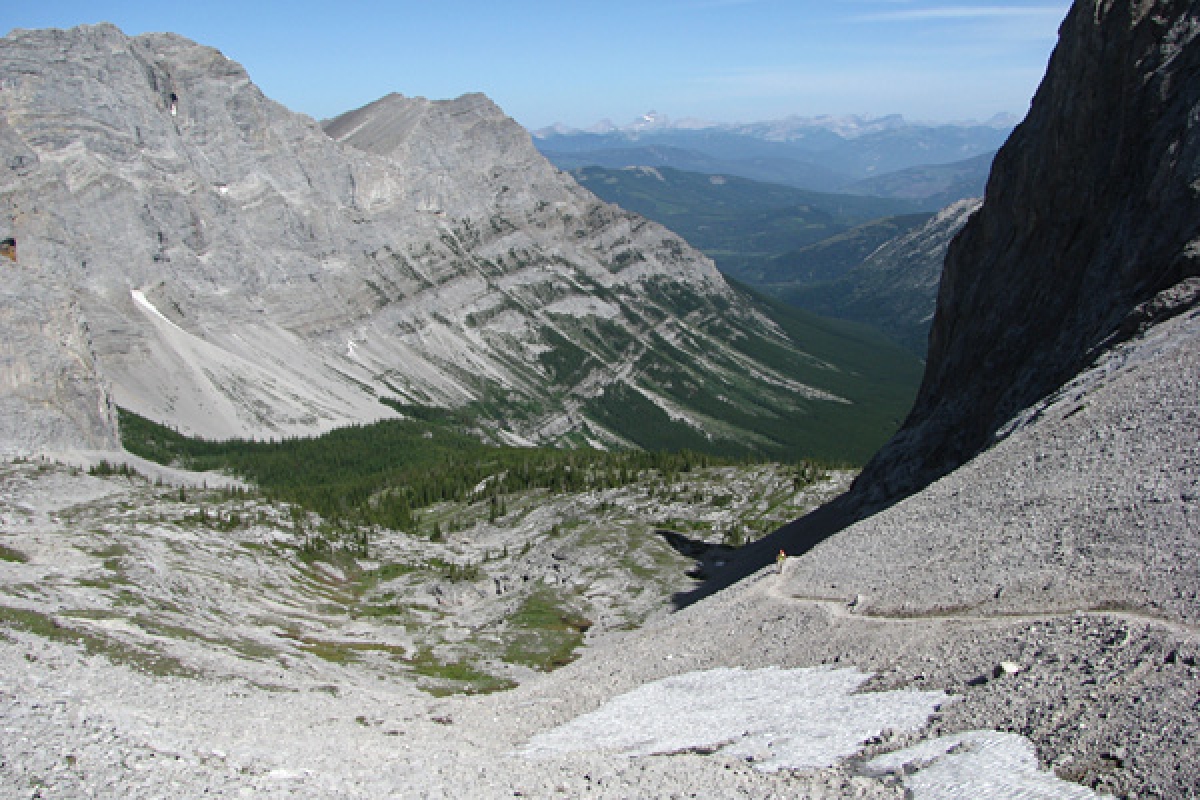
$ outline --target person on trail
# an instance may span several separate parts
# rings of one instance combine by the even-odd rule
[[[784,564],[788,557],[786,553],[783,549],[780,549],[776,559],[777,573],[782,575]]]

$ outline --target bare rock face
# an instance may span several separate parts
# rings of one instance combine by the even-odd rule
[[[858,491],[876,500],[899,498],[958,466],[989,445],[1016,415],[1062,385],[1118,341],[1196,304],[1200,285],[1200,23],[1196,4],[1182,1],[1126,2],[1088,0],[1076,3],[1061,28],[1061,39],[1029,114],[997,156],[983,206],[949,248],[931,333],[927,371],[915,407],[899,434],[880,453],[860,478]]]
[[[742,431],[688,404],[685,387],[720,385],[779,411],[803,402],[843,403],[834,393],[802,383],[742,352],[748,340],[800,355],[795,344],[726,286],[711,262],[661,227],[598,201],[538,155],[525,132],[480,94],[440,103],[394,95],[322,126],[265,98],[241,68],[218,52],[169,33],[128,37],[109,24],[68,30],[16,31],[0,41],[0,240],[14,238],[19,261],[0,260],[18,286],[53,285],[56,298],[43,314],[32,304],[27,319],[62,322],[44,337],[21,336],[24,364],[51,363],[62,354],[32,352],[66,337],[87,319],[91,340],[79,363],[102,374],[115,403],[187,432],[217,438],[308,434],[398,414],[382,401],[451,407],[484,401],[492,413],[481,424],[502,441],[628,442],[619,421],[622,399],[637,398],[667,423],[706,436],[741,437]],[[103,414],[78,431],[79,444],[113,435]],[[17,418],[35,402],[10,387],[5,400]],[[17,450],[28,450],[44,438],[28,435]],[[77,308],[76,318],[53,310]]]
[[[19,259],[10,269],[23,281],[38,276],[59,287],[91,325],[91,346],[118,403],[195,432],[216,436],[315,429],[388,411],[338,379],[321,359],[289,345],[345,312],[343,292],[327,292],[341,301],[322,309],[295,301],[295,287],[320,282],[324,271],[318,230],[335,237],[352,197],[352,168],[314,124],[264,99],[241,69],[216,52],[168,34],[129,39],[109,24],[64,31],[14,32],[0,46],[3,182],[0,223],[17,242]],[[307,384],[296,376],[311,373]]]
[[[5,334],[0,341],[0,457],[22,456],[40,450],[60,451],[74,449],[105,450],[117,447],[115,415],[112,402],[95,360],[88,323],[67,291],[37,275],[19,274],[13,265],[0,260],[0,327]]]

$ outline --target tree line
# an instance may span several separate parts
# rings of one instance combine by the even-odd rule
[[[442,502],[490,502],[494,511],[503,506],[503,496],[536,488],[562,494],[622,487],[653,476],[669,485],[693,469],[749,462],[688,450],[672,451],[523,448],[486,445],[458,428],[450,417],[440,418],[436,410],[413,418],[349,426],[315,437],[292,437],[273,441],[233,440],[216,441],[187,436],[124,409],[118,409],[123,445],[131,452],[157,462],[199,471],[226,471],[253,483],[271,500],[290,503],[319,514],[333,524],[415,530],[419,523],[418,510]]]

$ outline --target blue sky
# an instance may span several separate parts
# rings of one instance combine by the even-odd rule
[[[484,91],[521,123],[535,128],[559,122],[583,127],[606,117],[620,125],[651,109],[670,116],[749,122],[793,115],[900,113],[917,120],[985,119],[1000,111],[1023,115],[1044,71],[1068,0],[1020,0],[1004,3],[957,0],[589,0],[429,0],[425,2],[209,0],[205,2],[90,0],[5,0],[0,9],[0,29],[58,27],[110,20],[130,34],[168,29],[217,48],[243,65],[265,93],[293,109],[323,118],[360,106],[390,92],[446,99],[470,91]]]

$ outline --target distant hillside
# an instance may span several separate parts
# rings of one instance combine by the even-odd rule
[[[616,169],[642,167],[669,168],[706,174],[736,176],[752,180],[818,191],[834,191],[848,182],[848,176],[834,172],[818,164],[780,156],[763,156],[747,159],[729,159],[716,157],[700,151],[676,146],[650,144],[645,146],[565,152],[542,149],[543,154],[556,166],[565,171],[594,166]]]
[[[773,258],[820,242],[865,222],[912,211],[914,203],[901,199],[885,199],[815,192],[724,175],[708,175],[665,168],[631,168],[615,170],[589,166],[573,172],[579,183],[601,198],[659,222],[714,259],[722,272],[757,286],[761,281],[760,275]]]
[[[926,223],[934,215],[922,212],[881,218],[867,222],[808,246],[778,256],[765,263],[757,274],[743,279],[776,292],[792,287],[820,284],[839,279],[858,266],[869,256],[886,243]]]
[[[927,210],[935,211],[960,200],[983,195],[995,153],[986,153],[963,161],[939,165],[923,165],[866,179],[844,187],[843,191],[852,194],[909,199],[919,203]]]
[[[951,205],[934,216],[924,216],[924,222],[882,244],[858,264],[825,283],[777,283],[766,288],[788,303],[821,314],[865,323],[881,331],[917,355],[924,356],[948,244],[982,202],[978,199],[967,199]],[[823,254],[821,244],[802,254],[811,259],[819,259]],[[837,253],[837,248],[824,248]],[[901,219],[921,219],[915,216]]]
[[[637,166],[664,166],[730,175],[824,191],[840,191],[856,182],[912,168],[954,163],[995,152],[1007,137],[1012,127],[998,120],[995,124],[927,125],[911,123],[895,116],[882,118],[796,118],[744,125],[718,125],[675,127],[657,116],[624,129],[591,132],[550,129],[534,132],[535,145],[559,168],[570,169],[591,165],[614,167]]]

